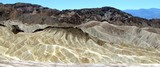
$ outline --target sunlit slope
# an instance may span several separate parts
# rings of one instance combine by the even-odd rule
[[[131,44],[127,46],[129,46],[133,45],[138,47],[147,48],[159,48],[160,46],[160,34],[159,36],[160,30],[156,28],[139,28],[135,26],[119,26],[111,24],[110,24],[107,22],[102,22],[92,21],[90,22],[89,22],[85,24],[84,24],[77,26],[83,30],[83,31],[87,33],[91,36],[96,37],[96,38],[106,42],[114,43],[119,44],[123,44],[121,43],[127,44]]]
[[[32,33],[21,32],[17,34],[15,34],[7,27],[0,27],[0,49],[1,59],[6,59],[11,60],[9,59],[20,60],[24,60],[39,61],[59,63],[160,63],[160,59],[159,42],[159,34],[157,33],[150,32],[143,29],[131,26],[118,26],[110,24],[106,22],[98,22],[92,21],[94,22],[88,22],[87,24],[83,24],[75,27],[78,27],[76,28],[71,27],[65,28],[57,28],[59,27],[48,28],[41,31],[39,31]]]

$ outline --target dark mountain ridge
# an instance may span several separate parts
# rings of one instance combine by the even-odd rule
[[[82,9],[70,10],[63,10],[61,11],[56,9],[52,9],[45,7],[40,6],[40,5],[25,3],[16,3],[14,4],[0,4],[0,21],[9,20],[18,20],[24,22],[22,23],[33,24],[54,24],[55,22],[60,24],[63,23],[68,23],[73,25],[82,24],[80,23],[85,23],[92,20],[99,21],[106,21],[113,24],[120,25],[128,25],[142,27],[146,27],[150,26],[152,27],[159,28],[160,26],[160,20],[156,19],[148,20],[143,18],[137,17],[135,17],[130,14],[124,12],[112,7],[93,8]]]

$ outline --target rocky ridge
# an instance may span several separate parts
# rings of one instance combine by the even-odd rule
[[[159,28],[160,24],[159,25],[159,20],[149,20],[137,17],[135,17],[127,13],[121,11],[115,8],[111,7],[93,8],[80,9],[74,10],[63,10],[61,11],[56,9],[52,9],[45,7],[43,7],[39,5],[24,3],[17,3],[13,4],[0,4],[0,21],[9,20],[18,20],[24,22],[22,23],[33,24],[46,24],[50,25],[57,24],[58,22],[58,26],[67,26],[77,25],[88,22],[89,21],[98,21],[103,22],[101,21],[106,21],[112,24],[121,25],[126,25],[142,27],[150,27]],[[66,24],[67,22],[67,25]],[[69,24],[71,25],[68,25]]]

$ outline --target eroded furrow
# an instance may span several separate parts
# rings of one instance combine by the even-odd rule
[[[148,49],[134,46],[135,45],[130,45],[125,43],[119,44],[108,42],[104,42],[100,44],[96,38],[95,37],[91,37],[87,34],[84,33],[80,30],[72,28],[70,29],[56,28],[48,29],[41,31],[33,33],[24,33],[22,32],[17,34],[13,34],[13,33],[8,31],[11,31],[4,27],[0,27],[0,51],[1,55],[6,56],[7,56],[12,59],[26,60],[39,61],[53,62],[60,63],[159,63],[160,61],[160,54],[159,49],[151,49],[153,48]],[[96,30],[94,35],[100,36],[98,37],[104,37],[100,35],[97,35]],[[93,32],[95,30],[90,30]],[[101,32],[104,34],[106,33]]]

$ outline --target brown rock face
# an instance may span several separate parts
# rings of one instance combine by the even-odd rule
[[[128,25],[141,27],[145,27],[149,26],[159,28],[160,24],[160,20],[149,20],[137,17],[133,17],[132,15],[126,13],[114,8],[110,7],[94,8],[88,9],[70,10],[64,10],[60,11],[55,9],[51,9],[44,7],[43,7],[39,5],[24,3],[17,3],[13,4],[1,4],[0,7],[0,21],[7,20],[19,20],[23,22],[24,23],[33,24],[55,24],[55,22],[58,23],[66,23],[78,25],[82,23],[85,23],[92,20],[99,21],[106,21],[113,24],[120,25]]]
[[[56,12],[59,10],[55,10],[39,6],[40,5],[36,5],[24,3],[17,3],[15,4],[10,4],[0,5],[0,18],[1,18],[0,20],[10,20],[8,19],[13,20],[19,20],[25,23],[41,23],[46,21],[50,21],[46,18],[48,18],[52,15],[57,13]],[[49,19],[52,20],[52,18]]]

